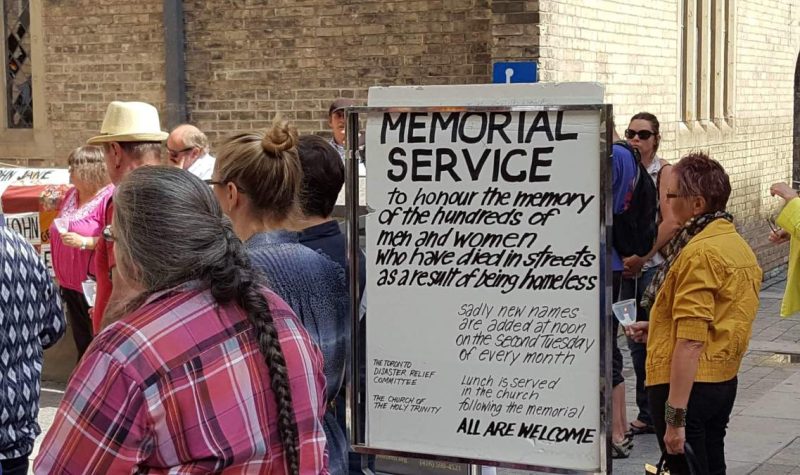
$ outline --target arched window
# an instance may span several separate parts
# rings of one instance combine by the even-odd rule
[[[3,22],[5,37],[6,52],[5,73],[5,91],[7,123],[8,129],[26,129],[33,128],[34,121],[33,102],[33,83],[30,4],[29,0],[3,0]]]

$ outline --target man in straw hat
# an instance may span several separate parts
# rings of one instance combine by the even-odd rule
[[[114,101],[109,104],[101,129],[101,134],[88,140],[88,145],[102,145],[109,176],[113,184],[117,185],[133,170],[141,166],[161,164],[161,144],[169,135],[161,130],[158,112],[155,107],[147,103]],[[105,215],[105,223],[103,238],[99,240],[95,253],[97,288],[92,319],[94,333],[98,334],[109,307],[125,301],[128,290],[117,274],[113,243],[113,234],[110,227],[113,215],[113,203],[110,199]]]

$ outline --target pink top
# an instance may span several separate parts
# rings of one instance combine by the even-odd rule
[[[68,230],[86,237],[95,237],[100,236],[105,225],[104,211],[107,203],[114,191],[114,185],[108,185],[96,193],[94,197],[79,208],[76,188],[67,191],[57,218],[67,219],[69,223]],[[81,282],[87,278],[87,273],[95,274],[92,256],[94,251],[70,247],[63,244],[60,234],[54,222],[50,227],[52,262],[54,270],[60,286],[69,289],[82,292]]]

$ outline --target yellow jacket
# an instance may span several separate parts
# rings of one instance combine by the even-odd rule
[[[695,382],[724,382],[736,376],[751,335],[752,325],[758,309],[762,272],[751,249],[729,221],[718,219],[711,223],[685,246],[670,269],[651,309],[646,364],[646,382],[648,386],[669,383],[673,352],[677,338],[704,342]]]
[[[798,268],[798,264],[800,260],[800,198],[794,198],[787,203],[776,220],[776,224],[789,233],[791,237],[786,288],[780,311],[780,315],[784,317],[791,315],[800,310],[800,274]]]

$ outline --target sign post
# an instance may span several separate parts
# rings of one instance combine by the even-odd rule
[[[351,442],[362,452],[571,473],[608,473],[610,457],[606,455],[610,402],[610,332],[608,246],[604,236],[610,207],[608,171],[609,137],[602,91],[597,85],[528,86],[509,91],[510,86],[476,86],[416,88],[375,88],[370,91],[370,107],[351,110],[348,125],[357,134],[358,112],[367,114],[366,143],[371,158],[367,176],[367,205],[375,211],[367,216],[367,285],[368,305],[365,343],[354,334],[353,355],[365,355],[352,368],[363,368],[364,388],[357,373],[351,376]],[[358,196],[354,170],[349,166],[348,195]]]

